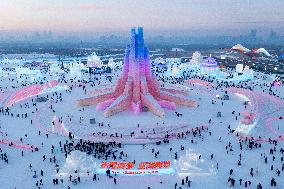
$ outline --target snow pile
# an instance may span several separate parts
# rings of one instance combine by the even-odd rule
[[[201,158],[202,157],[201,154],[198,153],[191,149],[185,151],[187,152],[179,158],[178,161],[175,161],[175,167],[179,176],[210,176],[216,174],[216,172],[214,166],[207,161]]]
[[[256,53],[260,53],[265,55],[271,57],[271,55],[267,50],[263,48],[259,48],[256,52]]]
[[[240,44],[236,44],[238,45],[235,45],[231,48],[234,50],[238,50],[244,52],[250,52],[250,50],[242,45]]]
[[[93,157],[88,155],[84,152],[78,151],[80,150],[74,150],[76,151],[72,151],[67,157],[64,165],[60,171],[59,175],[62,176],[68,176],[73,174],[76,173],[81,176],[87,175],[88,173],[91,174],[93,173],[98,166],[98,165]]]

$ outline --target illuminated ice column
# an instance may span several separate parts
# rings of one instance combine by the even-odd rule
[[[124,61],[124,65],[122,71],[122,75],[120,75],[126,78],[128,77],[129,69],[129,58],[130,50],[130,46],[128,45],[125,51]]]
[[[132,30],[132,37],[134,37],[135,38],[131,40],[131,49],[132,51],[130,53],[130,64],[132,64],[132,68],[131,72],[133,80],[133,102],[137,104],[141,103],[141,90],[140,92],[141,85],[140,87],[141,77],[143,76],[141,72],[141,66],[144,60],[144,47],[143,30],[142,28],[138,28],[138,32],[136,35],[135,30]]]
[[[145,62],[145,75],[147,83],[147,84],[149,91],[154,98],[157,99],[159,98],[160,89],[160,85],[158,81],[155,77],[152,76],[151,67],[149,66],[151,66],[150,62],[149,53],[147,49],[145,49],[145,57],[146,55]]]
[[[129,71],[131,71],[131,75],[133,79],[133,101],[134,103],[138,103],[140,100],[140,74],[139,63],[138,65],[137,61],[132,61],[131,59],[130,64],[132,64],[132,70]]]
[[[119,77],[114,89],[115,97],[116,98],[122,94],[124,90],[126,82],[127,82],[129,75],[129,68],[130,70],[129,60],[130,46],[127,46],[126,50],[125,51],[124,63],[122,71],[122,73]]]

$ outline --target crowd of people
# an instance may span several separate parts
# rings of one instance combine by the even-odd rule
[[[268,181],[253,179],[262,174],[268,174],[264,171],[258,167],[246,167],[249,177],[237,173],[236,169],[244,165],[243,161],[245,158],[246,151],[256,152],[258,150],[269,149],[269,153],[262,153],[254,158],[262,162],[261,166],[265,167],[268,166],[272,176],[269,180],[271,187],[277,187],[279,182],[281,183],[281,177],[284,173],[284,152],[283,145],[272,139],[266,144],[248,137],[243,139],[236,136],[235,129],[231,125],[227,125],[227,133],[214,133],[214,128],[211,129],[210,125],[214,125],[212,119],[219,119],[213,116],[208,122],[209,127],[199,127],[175,133],[171,135],[166,134],[159,141],[152,144],[143,144],[143,150],[151,149],[151,158],[156,159],[162,156],[160,148],[167,148],[173,159],[177,160],[183,154],[185,149],[198,143],[202,143],[205,139],[215,137],[220,144],[224,147],[224,154],[210,153],[207,158],[216,165],[215,168],[217,172],[226,172],[227,176],[222,182],[230,187],[241,186],[248,188],[253,186],[257,189],[262,189]],[[54,134],[39,130],[38,135],[42,141],[40,146],[38,146],[40,152],[42,148],[48,148],[48,150],[42,152],[42,161],[53,165],[56,173],[54,177],[49,179],[51,184],[65,186],[69,189],[74,185],[78,185],[83,181],[78,169],[64,177],[60,176],[61,167],[62,163],[60,160],[67,158],[71,151],[78,150],[84,152],[93,157],[99,161],[111,161],[115,160],[122,161],[129,161],[131,155],[125,149],[125,145],[119,142],[95,142],[75,137],[76,133],[69,132],[67,137],[61,137],[48,147],[46,144]],[[184,84],[184,81],[193,78],[214,83],[213,87],[206,90],[226,91],[226,88],[233,87],[242,88],[252,90],[261,90],[266,93],[280,98],[279,93],[273,90],[272,86],[267,83],[260,83],[256,81],[237,83],[219,82],[210,77],[192,75],[192,73],[185,73],[182,77],[178,78],[164,76],[159,73],[159,80],[174,84]],[[89,82],[82,80],[78,81],[63,79],[58,82],[70,85],[68,90],[44,95],[52,103],[47,106],[53,113],[57,112],[56,104],[60,104],[64,99],[64,95],[72,93],[75,88],[81,88],[84,94],[87,94],[89,89],[102,84],[111,83],[111,81],[102,82],[102,75]],[[34,125],[33,118],[34,113],[38,111],[39,107],[39,103],[34,100],[38,97],[34,97],[18,104],[19,108],[11,107],[2,107],[0,110],[0,117],[13,117],[11,118],[26,120],[30,125]],[[28,167],[36,187],[40,189],[46,185],[45,180],[46,174],[44,168],[38,168],[33,162],[29,162]],[[172,188],[194,188],[195,182],[190,176],[186,176],[177,181]],[[77,121],[81,124],[84,120],[84,116],[67,114],[67,117],[59,116],[59,122],[63,124],[66,119],[70,122]],[[234,167],[226,170],[217,157],[221,155],[232,159],[232,165],[227,165]],[[133,137],[137,134],[130,130],[129,133],[108,133],[108,136],[113,134],[114,138],[122,138],[126,135]],[[187,145],[181,145],[177,147],[167,146],[176,139],[187,141]],[[99,181],[99,174],[92,172],[84,173],[94,182]],[[119,183],[118,175],[112,175],[111,175],[108,169],[105,175],[112,179],[114,185]],[[0,147],[0,159],[7,164],[9,159],[6,153]],[[98,122],[96,126],[107,128],[114,126],[104,122]],[[219,103],[223,105],[224,99],[212,99],[212,105]],[[22,142],[32,139],[26,132],[23,137],[19,139]],[[224,140],[225,135],[234,140],[239,138],[237,147],[233,141]],[[175,113],[177,119],[187,116],[177,111]],[[11,83],[17,83],[16,88],[25,86],[28,84],[20,84],[16,81],[10,80]],[[238,121],[241,115],[235,109],[233,114]],[[19,158],[24,158],[28,152],[22,151]],[[34,148],[31,153],[39,153]],[[260,79],[265,80],[262,76],[256,76]],[[80,110],[84,113],[84,107]],[[8,137],[7,133],[2,137]],[[134,158],[132,162],[138,162]],[[152,133],[156,133],[154,129]],[[147,189],[151,189],[150,185]],[[232,158],[237,156],[237,159]],[[164,146],[161,145],[163,141]],[[83,83],[82,85],[77,83]],[[174,139],[172,135],[175,135]]]

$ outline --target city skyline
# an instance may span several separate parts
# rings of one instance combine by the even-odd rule
[[[280,0],[274,0],[270,1],[266,0],[253,1],[249,0],[240,1],[234,0],[230,1],[222,0],[204,0],[201,2],[197,0],[158,0],[154,1],[146,0],[138,0],[134,1],[124,0],[113,1],[109,0],[95,0],[97,1],[85,0],[78,1],[72,0],[62,0],[58,1],[52,0],[43,1],[29,0],[24,1],[18,0],[2,0],[0,10],[0,31],[32,32],[39,31],[51,31],[59,33],[69,32],[78,34],[91,33],[122,33],[127,31],[134,26],[142,26],[148,30],[150,36],[158,32],[171,33],[177,32],[180,35],[190,35],[194,36],[203,35],[239,35],[248,34],[251,29],[257,29],[260,36],[268,36],[271,31],[276,31],[279,35],[283,35],[284,21],[280,19],[283,18],[284,14],[280,8],[284,6],[284,2]]]

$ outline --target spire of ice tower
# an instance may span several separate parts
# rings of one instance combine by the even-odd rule
[[[130,53],[134,59],[139,58],[143,59],[146,47],[145,49],[144,44],[143,29],[142,27],[138,27],[137,32],[136,34],[136,28],[132,28],[131,31],[131,40],[130,49]]]

